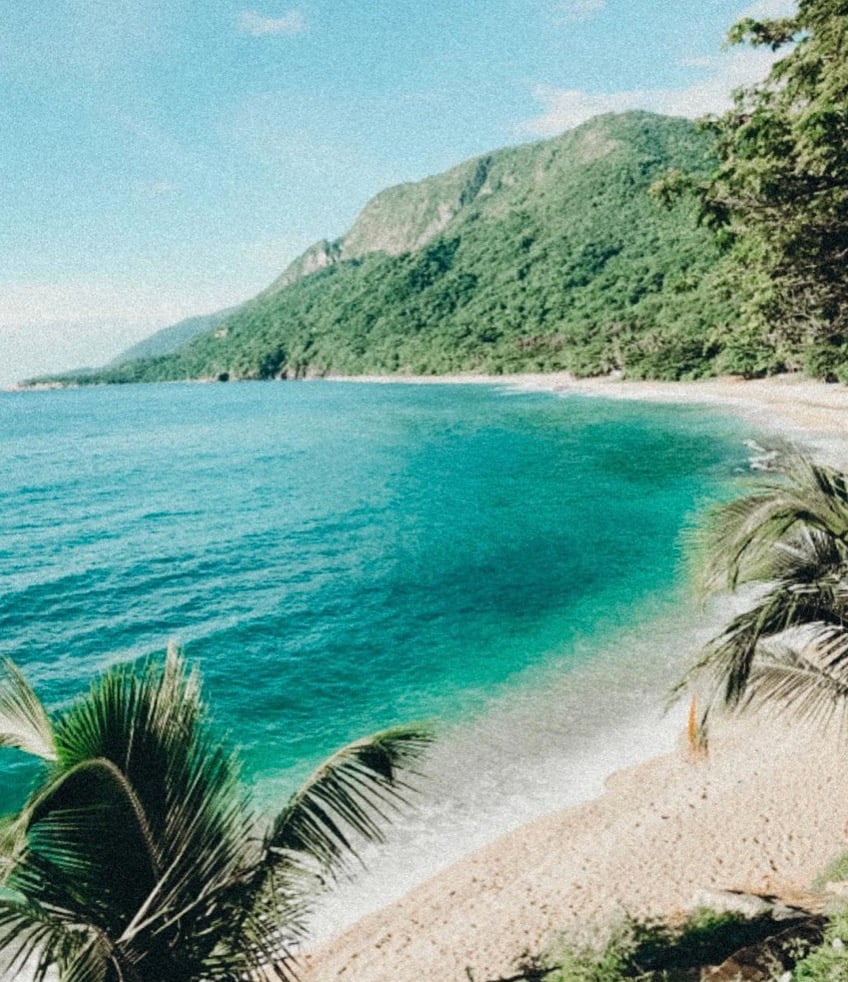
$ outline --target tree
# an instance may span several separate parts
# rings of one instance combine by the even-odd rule
[[[800,0],[796,16],[777,20],[744,19],[732,28],[728,40],[785,51],[762,82],[736,92],[732,110],[707,122],[715,137],[719,168],[699,187],[704,216],[736,249],[735,271],[747,299],[746,328],[775,350],[784,367],[805,367],[814,375],[848,381],[848,278],[844,275],[848,249],[848,2],[844,0]],[[673,190],[680,177],[672,176],[668,190]]]
[[[171,647],[165,661],[113,667],[67,710],[49,715],[16,667],[8,661],[0,679],[0,746],[15,747],[45,760],[43,780],[18,815],[6,820],[0,836],[0,950],[15,972],[31,957],[37,966],[36,978],[41,981],[50,966],[57,966],[61,982],[229,982],[259,977],[281,980],[291,977],[292,946],[303,936],[304,920],[317,886],[338,873],[361,841],[379,841],[388,810],[400,804],[410,786],[403,780],[430,740],[429,732],[413,726],[389,730],[346,746],[318,768],[266,828],[240,779],[238,757],[215,739],[201,695],[198,672],[188,670],[181,654]]]
[[[702,585],[706,592],[748,589],[746,606],[706,648],[683,684],[706,679],[710,688],[703,723],[715,708],[748,709],[774,702],[802,717],[826,719],[848,707],[848,475],[816,463],[797,451],[787,450],[776,459],[772,470],[749,495],[711,508],[695,538],[695,553],[700,559]]]

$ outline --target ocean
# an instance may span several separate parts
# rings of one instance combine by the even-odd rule
[[[200,665],[216,725],[241,750],[259,801],[273,811],[322,758],[350,739],[398,722],[430,721],[439,733],[413,808],[399,816],[386,848],[365,852],[369,875],[342,889],[315,919],[319,936],[380,905],[470,849],[532,817],[598,793],[606,773],[672,747],[683,725],[680,712],[662,713],[666,692],[710,631],[691,595],[681,557],[681,534],[705,502],[726,496],[749,469],[749,425],[701,406],[663,406],[521,391],[505,386],[314,383],[182,384],[0,393],[0,655],[15,659],[49,707],[62,707],[111,663],[163,652],[172,638]],[[0,812],[18,807],[35,772],[23,753],[3,751]]]

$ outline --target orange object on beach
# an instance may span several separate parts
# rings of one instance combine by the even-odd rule
[[[689,750],[694,755],[699,756],[706,756],[708,749],[708,744],[705,726],[701,725],[698,719],[697,704],[697,698],[694,693],[691,699],[688,717],[687,734]]]

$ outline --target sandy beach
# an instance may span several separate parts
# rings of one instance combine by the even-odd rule
[[[536,820],[481,848],[303,957],[303,982],[486,982],[513,975],[523,953],[540,953],[561,933],[581,935],[628,915],[672,916],[693,907],[704,890],[732,889],[779,894],[790,899],[803,893],[832,858],[848,846],[848,789],[837,732],[811,732],[794,723],[757,717],[723,723],[712,731],[708,759],[692,760],[681,736],[681,750],[609,775],[602,796]],[[540,390],[667,403],[703,403],[745,416],[760,429],[802,442],[816,453],[838,462],[848,461],[848,389],[789,377],[750,381],[727,379],[688,383],[638,383],[608,379],[574,380],[562,375],[404,380],[426,382],[493,382]]]

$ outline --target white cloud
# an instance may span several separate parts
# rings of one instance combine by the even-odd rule
[[[566,89],[562,90],[543,85],[536,85],[533,91],[534,98],[542,104],[543,108],[542,114],[523,123],[520,128],[525,132],[542,136],[552,135],[574,127],[594,116],[609,112],[621,112],[636,108],[642,108],[644,93],[634,91],[609,94],[600,94],[574,89]]]
[[[695,118],[712,113],[720,113],[731,106],[731,91],[764,78],[777,55],[766,49],[737,48],[715,56],[686,64],[697,67],[705,74],[700,80],[684,88],[629,90],[612,93],[596,93],[574,89],[559,89],[538,84],[532,94],[543,106],[541,114],[526,121],[519,127],[522,132],[542,136],[550,136],[574,127],[600,113],[643,109],[668,115]]]
[[[607,0],[562,0],[555,5],[554,12],[555,19],[562,22],[583,22],[595,14],[605,9]]]
[[[305,32],[307,28],[303,13],[297,9],[291,9],[280,17],[276,18],[264,17],[254,11],[243,11],[239,18],[239,29],[241,33],[248,34],[253,37],[274,36],[294,36]]]

